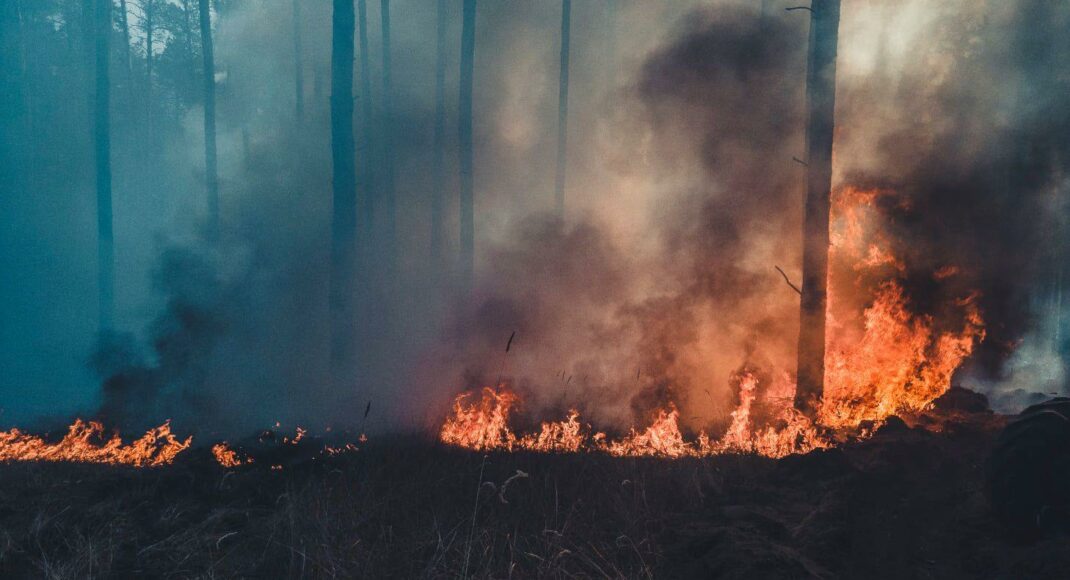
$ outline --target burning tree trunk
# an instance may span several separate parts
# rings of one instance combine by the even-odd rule
[[[812,415],[816,410],[823,395],[829,239],[829,223],[834,123],[836,59],[840,10],[840,0],[813,0],[807,78],[808,119],[807,132],[808,165],[803,240],[803,272],[797,364],[797,387],[794,404],[799,410]]]
[[[470,289],[474,275],[474,190],[473,159],[473,95],[476,0],[465,0],[463,6],[459,111],[460,177],[460,197],[461,213],[460,226],[462,279],[466,287]]]
[[[353,0],[333,0],[331,82],[331,136],[333,183],[333,201],[331,239],[331,263],[329,297],[329,308],[332,321],[331,344],[331,367],[336,381],[349,380],[354,346],[353,284],[354,279],[356,231],[356,178],[353,127],[353,105],[354,9]]]
[[[295,73],[295,115],[298,121],[302,120],[304,109],[303,53],[302,48],[300,0],[293,0],[292,5],[292,18]]]
[[[437,266],[440,262],[444,232],[443,227],[443,207],[445,171],[445,159],[446,91],[445,87],[446,63],[447,0],[438,0],[437,6],[435,98],[436,102],[434,129],[433,176],[431,210],[431,254],[433,263]]]
[[[202,45],[204,84],[204,117],[206,181],[209,215],[209,235],[213,238],[218,237],[220,216],[217,160],[215,94],[215,76],[214,55],[209,0],[199,0],[200,26]]]
[[[98,227],[99,295],[99,327],[101,332],[108,332],[112,326],[114,303],[114,289],[112,191],[110,120],[109,38],[111,33],[112,0],[95,0],[94,36],[95,41],[94,139]]]
[[[557,157],[555,185],[555,203],[558,216],[563,218],[567,160],[567,125],[569,74],[570,38],[571,0],[562,0],[562,9],[560,57]]]
[[[370,227],[373,217],[373,180],[370,151],[372,146],[371,131],[373,116],[371,94],[370,65],[366,0],[358,0],[359,41],[360,45],[361,89],[360,95],[361,101],[361,131],[360,154],[361,170],[360,174],[361,184],[361,194],[363,202],[363,215],[366,228]]]

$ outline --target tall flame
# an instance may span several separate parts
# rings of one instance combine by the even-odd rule
[[[846,430],[865,436],[864,422],[878,423],[894,414],[923,411],[950,388],[954,372],[984,337],[984,323],[975,292],[959,298],[952,303],[963,321],[958,331],[940,331],[933,316],[911,312],[906,291],[898,280],[906,270],[906,264],[892,252],[882,232],[875,203],[890,192],[844,188],[834,200],[828,311],[829,329],[826,339],[826,370],[824,398],[815,423],[792,407],[794,384],[788,385],[788,396],[774,397],[770,388],[761,395],[757,375],[747,371],[736,377],[740,399],[725,433],[715,441],[702,431],[693,442],[686,439],[679,426],[679,410],[671,403],[656,411],[650,425],[641,431],[633,428],[621,440],[608,440],[604,433],[589,434],[574,410],[563,423],[543,423],[539,434],[519,436],[508,427],[509,417],[519,403],[519,395],[506,389],[483,389],[481,397],[469,392],[458,396],[439,436],[444,443],[477,450],[600,451],[619,456],[703,456],[727,453],[754,453],[775,458],[831,446],[830,431]],[[753,406],[760,396],[766,408],[774,409],[773,418],[756,425]],[[958,266],[944,266],[933,273],[933,280],[942,281],[959,274]],[[862,303],[856,295],[860,286],[874,289]],[[848,323],[859,320],[861,328],[854,328]]]

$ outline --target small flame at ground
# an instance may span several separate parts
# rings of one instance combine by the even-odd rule
[[[190,447],[192,436],[180,441],[172,432],[168,422],[150,430],[145,435],[129,444],[124,445],[118,433],[106,438],[103,425],[98,422],[88,422],[78,419],[69,428],[64,438],[56,443],[49,443],[40,437],[24,433],[17,429],[0,432],[0,461],[74,462],[133,466],[137,467],[160,466],[172,463],[177,455]]]

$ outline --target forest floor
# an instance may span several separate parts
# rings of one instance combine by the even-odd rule
[[[142,469],[62,464],[10,464],[0,466],[0,577],[9,578],[456,578],[1006,578],[1065,578],[1070,567],[1070,544],[1060,539],[1018,544],[1007,537],[989,511],[984,494],[984,460],[1003,419],[989,414],[960,414],[951,420],[933,421],[928,429],[893,422],[868,440],[833,450],[776,460],[742,455],[680,460],[615,458],[603,455],[481,454],[446,448],[426,439],[401,437],[372,440],[362,450],[339,457],[292,463],[277,471],[258,464],[228,471],[215,464],[207,450],[191,450],[168,468]]]

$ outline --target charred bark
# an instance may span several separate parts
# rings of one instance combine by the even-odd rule
[[[808,119],[807,130],[807,187],[803,236],[803,271],[797,363],[797,386],[794,405],[803,413],[814,415],[823,396],[829,240],[829,225],[835,104],[836,60],[840,6],[839,0],[813,0],[811,7],[811,23],[807,78]]]

